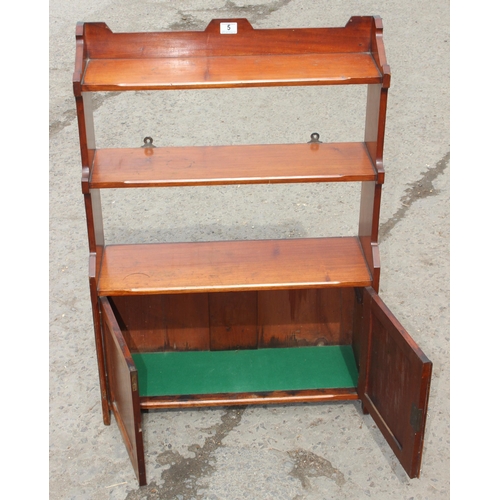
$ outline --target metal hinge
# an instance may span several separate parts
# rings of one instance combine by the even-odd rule
[[[413,402],[412,404],[410,416],[410,424],[412,427],[415,433],[417,433],[421,431],[422,420],[423,414],[423,410],[418,408],[417,407]]]

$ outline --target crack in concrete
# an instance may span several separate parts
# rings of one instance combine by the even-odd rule
[[[274,2],[251,5],[238,6],[232,0],[226,0],[226,9],[235,13],[239,17],[243,14],[251,16],[250,22],[260,21],[289,4],[293,0],[275,0]]]
[[[433,181],[444,172],[445,168],[449,165],[450,157],[450,151],[444,155],[442,159],[438,161],[434,167],[426,171],[421,178],[405,190],[405,194],[400,200],[401,206],[395,214],[387,221],[380,225],[379,234],[379,243],[387,238],[392,230],[400,220],[402,220],[413,203],[418,200],[439,194],[440,190],[434,188]]]
[[[62,113],[62,119],[52,121],[49,125],[49,138],[51,138],[73,122],[77,118],[76,111],[76,107],[67,110]],[[122,92],[108,92],[101,94],[93,94],[93,106],[94,112],[103,105],[105,101],[116,96]]]
[[[236,427],[240,424],[245,407],[233,407],[227,409],[221,418],[221,423],[203,430],[209,434],[206,438],[202,447],[195,443],[187,449],[194,454],[194,458],[184,458],[179,452],[168,449],[157,456],[157,463],[165,468],[161,475],[163,485],[157,485],[154,481],[129,493],[125,500],[142,500],[186,498],[193,498],[197,496],[196,489],[201,486],[198,481],[211,475],[215,472],[216,468],[215,460],[213,456],[216,450],[223,445],[222,440]]]
[[[178,15],[180,16],[180,20],[169,25],[167,30],[179,31],[196,30],[201,30],[205,29],[206,25],[206,21],[200,19],[190,14],[187,14],[182,11],[178,11]]]
[[[54,121],[49,124],[49,137],[52,137],[71,124],[74,119],[76,119],[76,110],[72,109],[68,109],[62,113],[62,118]]]
[[[194,9],[189,12],[223,12],[224,18],[237,18],[246,17],[251,24],[262,20],[283,7],[289,4],[292,0],[276,0],[270,3],[264,3],[252,5],[246,5],[238,6],[232,0],[227,0],[224,8],[206,9]],[[181,20],[169,25],[168,29],[175,30],[191,30],[196,29],[203,30],[206,26],[206,21],[198,18],[179,9],[178,14]]]
[[[346,481],[343,473],[333,466],[330,461],[311,452],[303,449],[296,449],[287,452],[288,456],[294,461],[294,465],[290,475],[295,478],[300,479],[303,489],[311,489],[311,484],[309,478],[322,476],[334,480],[338,487],[342,487]]]

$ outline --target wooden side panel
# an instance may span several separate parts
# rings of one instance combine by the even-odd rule
[[[126,341],[132,352],[149,352],[177,350],[209,350],[210,344],[208,310],[208,294],[183,294],[181,295],[153,295],[119,296],[111,298],[115,314]]]
[[[358,388],[366,379],[366,374],[367,344],[367,334],[366,336],[367,329],[363,327],[363,288],[356,288],[354,291],[355,299],[353,302],[353,323],[352,346],[359,374],[358,381]]]
[[[243,349],[253,349],[257,348],[257,292],[230,292],[228,293],[220,293],[210,294],[209,300],[210,304],[210,350],[216,350]]]
[[[382,19],[378,16],[373,16],[373,28],[371,34],[372,38],[371,51],[375,61],[383,74],[383,84],[385,88],[389,88],[390,84],[390,67],[387,62],[384,44],[383,41],[383,32]]]
[[[384,172],[383,165],[383,153],[385,130],[388,93],[388,88],[383,87],[383,84],[368,84],[366,116],[365,125],[365,141],[368,152],[380,175],[379,182],[383,183],[383,176]]]
[[[432,364],[388,309],[372,288],[365,288],[364,298],[366,305],[365,310],[370,316],[364,319],[365,333],[368,340],[368,349],[365,372],[360,374],[360,397],[365,407],[371,415],[411,479],[420,475],[425,423],[430,386]]]
[[[358,233],[361,247],[369,269],[373,278],[371,286],[378,292],[380,277],[380,258],[378,244],[378,232],[382,185],[370,181],[362,183],[360,205]]]
[[[359,229],[358,233],[365,257],[373,277],[372,287],[378,292],[380,276],[380,261],[378,245],[378,235],[382,188],[385,176],[383,161],[383,153],[388,93],[390,74],[386,73],[384,77],[384,82],[380,84],[374,84],[368,85],[365,129],[365,144],[377,171],[377,182],[362,182],[359,224]],[[377,35],[373,41],[379,61],[383,66],[385,71],[389,72],[389,68],[386,63],[384,50],[381,38],[381,23],[377,21]]]
[[[95,253],[91,253],[89,259],[89,282],[91,306],[93,318],[94,334],[99,378],[103,419],[104,425],[110,425],[111,422],[109,394],[108,385],[106,377],[105,356],[104,341],[100,313],[99,298],[97,292],[97,258]]]
[[[129,350],[124,339],[107,298],[103,297],[100,301],[105,343],[107,372],[110,390],[110,397],[111,407],[116,419],[138,480],[140,485],[146,485],[146,477],[142,429],[137,372]]]
[[[352,322],[349,318],[349,309],[350,296],[346,289],[300,289],[291,290],[260,291],[258,297],[259,347],[287,347],[317,345],[343,345],[350,344],[352,332]]]

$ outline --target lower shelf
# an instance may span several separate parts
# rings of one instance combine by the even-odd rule
[[[139,374],[139,396],[144,397],[228,393],[306,390],[310,389],[349,388],[357,386],[358,374],[353,352],[351,346],[340,346],[324,346],[226,351],[203,351],[136,353],[131,354]]]
[[[98,285],[98,295],[103,296],[167,294],[284,289],[345,287],[370,287],[373,281],[358,237],[334,237],[330,238],[317,238],[270,240],[254,240],[124,245],[105,246]]]

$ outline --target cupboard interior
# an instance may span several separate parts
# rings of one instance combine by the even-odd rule
[[[355,309],[356,300],[354,288],[315,288],[309,289],[151,295],[109,296],[109,302],[138,371],[140,397],[151,397],[224,393],[289,391],[346,388],[356,389],[359,369],[359,335],[355,334]]]

